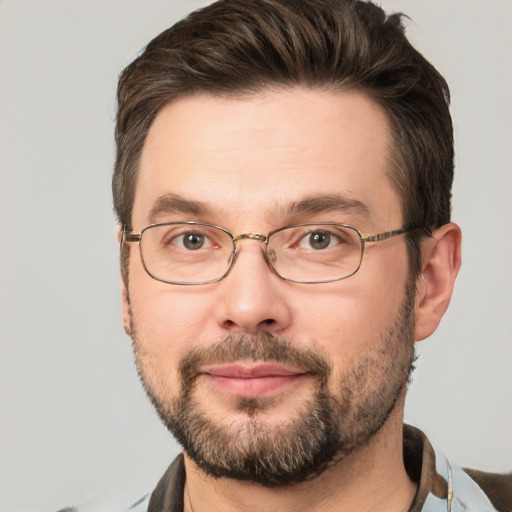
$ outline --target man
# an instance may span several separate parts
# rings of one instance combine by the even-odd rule
[[[501,477],[458,469],[436,453],[420,431],[402,424],[405,394],[414,359],[414,342],[433,334],[448,306],[460,262],[460,229],[449,220],[454,148],[445,79],[406,41],[399,16],[387,16],[373,4],[346,0],[302,1],[221,1],[195,13],[154,39],[121,76],[118,93],[117,155],[113,189],[120,229],[124,324],[132,340],[141,380],[162,420],[183,447],[183,455],[173,462],[152,493],[135,507],[152,511],[270,510],[274,511],[367,510],[396,511],[509,510],[510,482]]]

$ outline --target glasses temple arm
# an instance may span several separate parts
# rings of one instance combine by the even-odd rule
[[[423,234],[429,237],[433,236],[432,232],[430,228],[424,227],[418,227],[420,228],[401,229],[388,231],[381,233],[373,235],[362,235],[361,238],[363,242],[376,242],[388,239],[389,238],[403,234],[411,233],[419,230],[423,231]]]
[[[139,233],[134,233],[130,231],[127,225],[123,225],[122,229],[121,246],[125,243],[134,242],[140,242],[141,238],[141,234]]]

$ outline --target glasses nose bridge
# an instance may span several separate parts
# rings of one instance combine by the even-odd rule
[[[268,243],[268,236],[260,234],[248,233],[244,233],[234,236],[233,237],[233,241],[236,245],[240,240],[247,239],[259,241],[265,244],[265,247]]]
[[[234,248],[232,265],[238,256],[240,249],[238,242],[245,239],[261,242],[264,244],[263,253],[265,259],[268,265],[269,264],[268,249],[268,241],[269,239],[267,235],[260,234],[254,233],[243,233],[232,237]]]

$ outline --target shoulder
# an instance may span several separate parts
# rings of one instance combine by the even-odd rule
[[[69,506],[58,510],[57,512],[147,512],[151,495],[147,494],[134,502],[130,502],[126,503],[127,500],[122,498],[117,495],[95,500],[92,502],[84,503],[77,506]]]
[[[56,512],[145,512],[149,510],[183,510],[183,496],[185,481],[185,471],[183,459],[183,455],[179,454],[168,468],[153,491],[144,495],[147,490],[140,493],[137,500],[137,489],[142,488],[138,485],[130,485],[126,482],[115,489],[111,488],[105,492],[95,493],[94,498],[85,500],[72,506],[61,508]]]
[[[474,512],[512,512],[512,474],[488,473],[470,469],[464,469],[452,464],[441,454],[436,454],[436,472],[441,475],[448,485],[447,494],[448,510]]]
[[[506,474],[491,473],[458,467],[447,460],[442,453],[434,449],[423,432],[408,425],[404,425],[404,464],[411,480],[418,484],[417,493],[409,512],[434,512],[450,510],[454,512],[512,512],[512,473]]]
[[[487,496],[495,508],[500,512],[512,512],[512,473],[503,474],[495,473],[490,473],[477,470],[464,468],[464,472],[478,485]]]

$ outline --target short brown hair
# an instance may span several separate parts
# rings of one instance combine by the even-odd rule
[[[393,142],[390,177],[401,200],[405,228],[433,229],[450,221],[451,188],[453,177],[453,131],[449,108],[449,89],[443,77],[407,40],[401,14],[388,15],[373,3],[353,0],[221,0],[190,15],[152,40],[140,56],[123,71],[119,79],[116,133],[117,152],[113,180],[114,205],[120,224],[130,226],[138,167],[145,138],[156,115],[165,104],[176,98],[200,92],[223,96],[257,93],[269,87],[303,87],[333,90],[359,90],[374,99],[388,114],[393,129]],[[418,236],[408,239],[413,273],[419,272]]]

